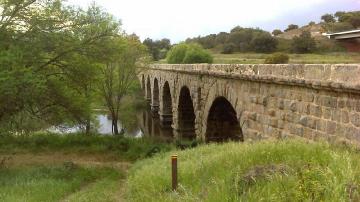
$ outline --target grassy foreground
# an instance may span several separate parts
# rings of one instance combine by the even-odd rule
[[[360,201],[359,191],[360,179],[360,153],[354,149],[337,147],[322,143],[312,143],[299,140],[287,140],[285,141],[271,141],[255,143],[233,143],[205,145],[197,148],[178,152],[179,158],[179,188],[177,192],[171,191],[170,176],[170,153],[161,154],[153,158],[144,160],[135,164],[128,179],[127,198],[131,201],[263,201]]]
[[[172,146],[165,143],[159,143],[149,139],[134,139],[115,136],[86,135],[78,134],[60,135],[52,134],[33,134],[20,136],[4,135],[0,135],[0,201],[18,201],[37,202],[60,201],[72,201],[76,202],[87,201],[101,202],[114,201],[123,201],[124,178],[128,169],[131,165],[133,161],[150,157],[159,152],[171,150]]]

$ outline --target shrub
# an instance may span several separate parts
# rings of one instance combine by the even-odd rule
[[[169,52],[167,56],[167,62],[170,64],[185,64],[206,63],[211,63],[213,62],[213,58],[211,54],[200,46],[201,45],[193,44],[187,44],[183,43],[173,47]]]
[[[298,53],[306,53],[313,52],[316,48],[316,43],[314,38],[312,36],[311,38],[311,33],[307,31],[303,31],[299,37],[295,36],[292,41],[291,47],[293,52]]]
[[[253,50],[258,53],[265,53],[272,52],[276,49],[278,42],[277,40],[268,33],[266,32],[262,33],[260,33],[256,35],[255,36],[251,41],[250,45]]]
[[[184,43],[182,43],[177,45],[176,45],[170,49],[168,53],[167,54],[167,62],[170,64],[181,64],[183,62],[186,52],[188,48],[188,45]]]
[[[265,63],[268,64],[284,64],[288,63],[289,59],[289,56],[287,54],[283,53],[275,53],[273,54],[272,54],[265,59]]]
[[[226,43],[226,45],[225,43],[221,52],[223,54],[229,54],[233,53],[235,49],[235,45],[232,43]]]

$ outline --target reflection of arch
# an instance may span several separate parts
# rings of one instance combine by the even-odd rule
[[[229,140],[238,140],[243,141],[243,136],[238,119],[237,118],[236,112],[230,102],[224,97],[217,97],[213,102],[209,111],[207,119],[207,125],[205,137],[207,142],[221,142]]]
[[[163,87],[162,101],[162,108],[161,121],[162,125],[164,125],[171,126],[172,122],[172,101],[171,94],[170,90],[169,83],[166,81]]]
[[[146,99],[149,101],[151,101],[151,85],[149,76],[147,77],[146,90]]]
[[[193,104],[191,97],[189,88],[185,86],[181,88],[180,92],[178,110],[178,128],[180,132],[182,137],[184,137],[192,139],[196,138],[195,131],[195,116]]]

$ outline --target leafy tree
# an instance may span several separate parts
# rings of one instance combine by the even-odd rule
[[[313,21],[310,21],[308,25],[311,26],[315,25],[317,24]]]
[[[292,41],[291,48],[292,46],[292,51],[296,53],[307,53],[312,52],[314,51],[316,47],[316,43],[314,38],[312,36],[311,38],[311,33],[307,31],[303,31],[300,36],[295,36]]]
[[[143,41],[143,43],[146,47],[147,45],[148,50],[152,56],[155,61],[165,58],[167,52],[170,48],[171,47],[170,40],[165,38],[161,40],[159,40],[153,41],[152,39],[148,38]]]
[[[135,84],[137,80],[136,75],[136,71],[146,66],[147,62],[145,59],[146,49],[140,42],[137,37],[132,36],[124,37],[116,37],[110,41],[114,46],[121,50],[112,56],[108,62],[109,63],[104,64],[101,70],[102,81],[100,84],[100,92],[102,96],[111,115],[112,121],[112,130],[114,134],[119,134],[118,123],[121,104],[123,98],[129,93],[130,93]]]
[[[283,31],[286,32],[294,29],[298,29],[299,27],[300,26],[293,24],[288,25],[288,28]]]
[[[274,29],[272,33],[275,37],[276,36],[283,33],[280,29],[276,29],[275,30]]]
[[[328,23],[332,23],[335,22],[335,17],[331,14],[325,14],[321,16],[321,18],[324,22]]]
[[[221,52],[221,53],[225,54],[229,54],[233,53],[235,49],[235,45],[231,43],[227,43],[225,44],[224,44],[223,48]]]
[[[64,123],[83,124],[88,123],[91,106],[89,99],[93,93],[93,83],[96,79],[96,64],[89,61],[102,59],[101,44],[103,40],[119,33],[119,23],[110,15],[93,5],[86,11],[62,5],[62,0],[24,0],[20,1],[0,1],[1,16],[0,21],[0,67],[0,128],[4,128],[8,131],[24,131],[24,127],[31,125],[21,121],[22,125],[13,125],[12,120],[20,120],[29,121],[34,120],[45,125],[55,125]],[[33,126],[30,130],[37,130]]]
[[[204,63],[212,63],[213,59],[210,53],[202,48],[202,47],[196,44],[189,44],[181,43],[171,48],[167,56],[167,62],[170,64],[183,64]]]
[[[182,63],[186,64],[203,63],[211,63],[213,62],[213,58],[209,52],[205,50],[200,46],[196,44],[189,44],[185,56]]]
[[[276,48],[278,43],[277,40],[268,33],[267,32],[263,32],[256,35],[254,37],[251,41],[250,45],[252,50],[253,50],[256,52],[265,53],[274,51]]]

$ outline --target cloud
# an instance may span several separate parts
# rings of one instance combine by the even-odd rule
[[[227,31],[237,25],[255,27],[258,25],[269,27],[276,27],[276,23],[280,22],[282,27],[285,21],[296,23],[292,20],[301,21],[301,18],[297,14],[307,13],[309,11],[315,12],[331,4],[340,7],[345,4],[355,5],[360,3],[359,0],[273,0],[180,0],[154,0],[150,1],[142,0],[98,0],[96,3],[102,6],[111,13],[122,20],[124,29],[129,33],[135,33],[141,36],[142,40],[146,37],[159,38],[167,37],[176,42],[190,37],[223,31]],[[69,3],[84,6],[88,5],[92,0],[70,0]],[[272,23],[272,26],[265,23]]]

